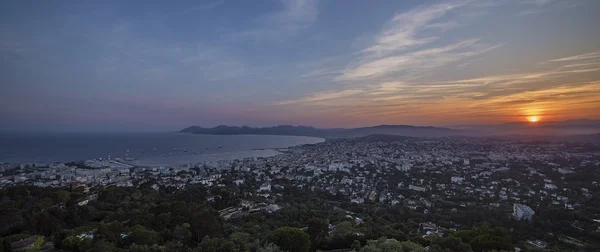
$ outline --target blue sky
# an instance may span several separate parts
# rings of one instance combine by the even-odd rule
[[[165,1],[1,1],[0,8],[0,114],[3,122],[0,129],[103,130],[171,130],[191,125],[214,126],[222,124],[260,126],[287,124],[327,127],[348,127],[385,124],[444,125],[470,123],[495,123],[523,120],[526,116],[537,115],[548,120],[584,118],[600,118],[600,56],[599,1],[522,0],[518,1],[374,1],[331,0],[249,1],[210,0],[169,3]]]

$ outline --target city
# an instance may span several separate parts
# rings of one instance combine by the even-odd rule
[[[0,5],[0,252],[600,252],[600,28],[600,0],[193,0],[175,1],[69,0],[47,1],[1,0]]]
[[[417,216],[407,228],[410,235],[444,237],[472,226],[482,221],[511,230],[512,241],[517,247],[542,249],[554,245],[581,247],[597,246],[600,235],[600,216],[598,212],[600,189],[600,145],[583,142],[519,141],[488,138],[452,137],[442,138],[415,138],[396,136],[372,135],[367,137],[330,139],[322,143],[297,146],[278,150],[282,153],[276,156],[163,167],[135,167],[122,160],[90,160],[83,162],[44,164],[2,164],[0,183],[3,188],[20,185],[47,187],[80,188],[83,193],[78,202],[79,207],[98,199],[104,187],[138,187],[149,182],[152,189],[184,190],[188,186],[201,185],[209,192],[234,190],[237,198],[223,203],[220,194],[208,194],[206,200],[211,202],[226,223],[246,218],[250,215],[265,213],[272,216],[295,207],[293,197],[301,192],[336,201],[335,208],[353,221],[357,236],[365,235],[359,231],[364,218],[370,218],[363,208],[381,207],[401,209]],[[331,233],[345,220],[336,223],[329,222]],[[307,223],[298,223],[301,229]]]

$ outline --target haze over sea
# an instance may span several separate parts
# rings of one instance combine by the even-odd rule
[[[43,134],[0,134],[0,163],[43,163],[76,161],[100,158],[110,158],[135,159],[129,163],[140,165],[160,165],[177,164],[236,159],[248,157],[271,156],[279,153],[275,149],[305,144],[311,144],[325,141],[321,138],[292,136],[254,135],[199,135],[175,133],[49,133]]]

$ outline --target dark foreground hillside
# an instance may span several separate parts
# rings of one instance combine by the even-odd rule
[[[250,192],[243,187],[235,188],[224,178],[224,188],[217,188],[207,191],[205,187],[198,185],[188,185],[184,190],[171,187],[156,187],[151,181],[134,188],[109,187],[105,188],[93,188],[87,193],[81,188],[42,188],[26,186],[13,187],[0,192],[2,200],[0,218],[2,237],[1,251],[15,251],[21,249],[48,251],[312,251],[316,250],[357,251],[513,251],[515,246],[527,248],[519,239],[519,234],[526,232],[537,232],[527,224],[514,221],[500,211],[481,211],[473,209],[452,213],[434,213],[428,215],[402,207],[394,207],[372,203],[360,205],[346,203],[341,199],[325,193],[294,189],[277,190],[279,197],[250,196]],[[232,206],[243,206],[242,210],[234,215],[228,215]],[[431,229],[432,221],[448,226]],[[557,216],[557,225],[570,217]],[[454,226],[448,223],[463,223]]]

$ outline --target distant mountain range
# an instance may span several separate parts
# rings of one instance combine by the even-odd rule
[[[503,140],[509,140],[516,141],[514,140],[523,141],[558,141],[581,142],[589,142],[600,143],[600,132],[595,134],[568,135],[525,135],[519,134],[511,135],[491,136],[492,139]]]
[[[415,126],[407,125],[382,125],[370,127],[348,128],[329,128],[323,129],[306,126],[299,126],[283,125],[271,127],[259,127],[257,128],[245,126],[240,127],[236,126],[227,126],[223,125],[211,128],[206,128],[198,126],[192,126],[184,129],[178,132],[186,133],[216,135],[240,135],[244,134],[263,135],[280,135],[303,136],[326,137],[359,137],[377,134],[382,135],[396,135],[414,137],[434,137],[457,136],[504,136],[511,135],[516,136],[520,135],[527,136],[557,136],[580,135],[591,135],[600,133],[600,120],[584,120],[575,120],[555,122],[544,122],[532,123],[520,122],[491,125],[460,125],[448,127]]]
[[[226,126],[223,125],[212,128],[205,128],[198,126],[192,126],[179,131],[185,133],[219,135],[238,135],[243,134],[266,135],[283,135],[304,136],[327,137],[357,137],[378,134],[397,135],[417,137],[438,137],[447,136],[469,134],[466,131],[439,127],[400,125],[384,125],[369,127],[353,128],[349,129],[337,128],[321,129],[305,126],[297,126],[283,125],[272,127],[254,128],[246,126],[241,127],[233,126]]]
[[[527,122],[515,122],[491,125],[462,125],[450,126],[450,128],[477,132],[477,135],[521,135],[554,136],[577,135],[584,135],[600,133],[600,120],[582,119],[577,120],[555,121],[531,123]]]

